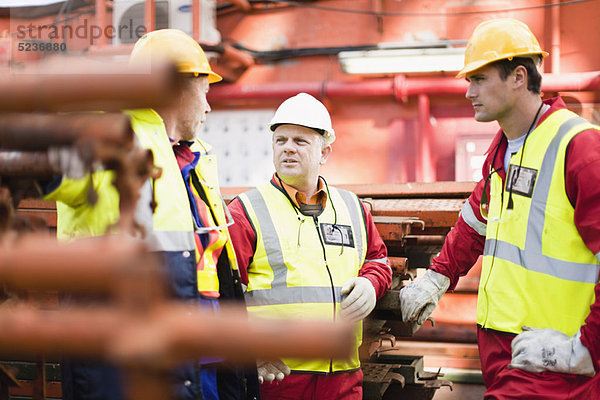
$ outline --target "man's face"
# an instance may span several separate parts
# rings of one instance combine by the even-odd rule
[[[190,141],[194,140],[201,126],[204,122],[207,114],[212,111],[206,97],[209,89],[209,84],[207,76],[199,76],[189,79],[188,85],[182,93],[178,111],[178,129],[181,135],[181,140]]]
[[[325,162],[331,151],[331,146],[325,145],[321,135],[312,129],[297,125],[284,124],[277,127],[273,135],[273,161],[276,171],[283,181],[299,190],[307,185],[312,185],[317,183],[320,167]]]
[[[475,120],[482,122],[488,122],[497,120],[501,121],[510,112],[512,103],[511,98],[511,92],[509,89],[509,79],[503,81],[496,67],[490,66],[485,66],[465,76],[469,86],[465,97],[472,102],[475,113]]]

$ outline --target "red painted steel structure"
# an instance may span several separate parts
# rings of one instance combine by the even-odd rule
[[[200,31],[201,33],[200,19],[201,15],[200,0],[192,0],[192,36],[196,41],[200,41]]]
[[[430,123],[431,115],[429,96],[440,95],[465,95],[467,87],[467,81],[453,78],[408,78],[403,75],[398,75],[393,78],[354,82],[325,81],[317,82],[296,82],[266,83],[259,85],[218,85],[211,89],[208,98],[213,105],[226,104],[254,100],[282,100],[301,92],[306,92],[320,98],[344,98],[351,97],[360,98],[391,97],[400,102],[407,102],[410,96],[418,96],[418,118],[419,134],[417,135],[419,160],[416,170],[416,180],[422,182],[433,182],[437,180],[435,168],[435,157],[432,147],[434,133]],[[600,71],[589,72],[556,74],[545,74],[542,81],[542,90],[546,92],[575,92],[600,90]]]
[[[101,27],[103,31],[106,24],[106,0],[95,0],[95,20],[96,26]],[[99,36],[97,45],[100,47],[107,45],[107,38],[104,34]]]
[[[391,97],[402,102],[406,101],[408,97],[422,94],[433,95],[465,95],[468,82],[451,77],[445,78],[409,78],[403,75],[398,75],[393,78],[375,79],[364,81],[343,82],[337,81],[263,83],[256,85],[223,84],[214,86],[209,93],[208,98],[213,104],[225,104],[248,100],[278,100],[287,98],[301,92],[305,92],[320,98],[337,98],[354,97],[358,98],[379,97]],[[600,71],[557,74],[543,74],[542,90],[546,92],[566,92],[595,91],[600,90]]]
[[[417,130],[415,150],[418,154],[414,179],[421,181],[430,182],[438,180],[436,168],[439,156],[435,154],[436,138],[435,131],[428,121],[432,118],[431,111],[431,96],[445,95],[454,96],[463,96],[466,90],[466,82],[457,80],[451,77],[408,77],[401,75],[383,79],[371,79],[351,82],[340,80],[339,75],[325,81],[295,82],[287,81],[282,74],[277,82],[270,81],[257,83],[252,79],[243,79],[244,85],[217,85],[210,90],[209,99],[216,110],[221,105],[225,106],[264,101],[280,101],[301,91],[307,92],[320,98],[337,99],[345,99],[354,98],[364,100],[387,97],[404,104],[408,103],[411,96],[417,96]],[[551,55],[548,60],[550,74],[545,74],[543,82],[543,90],[547,93],[597,91],[600,86],[600,72],[573,72],[560,75],[561,35],[561,19],[569,18],[569,11],[561,11],[562,7],[556,6],[550,8],[547,18],[548,25],[547,31]],[[251,56],[223,43],[223,52],[221,58],[238,64],[243,69],[247,69],[254,64]],[[192,35],[196,40],[200,40],[200,0],[192,0],[191,14],[192,20]],[[155,0],[146,0],[145,5],[145,25],[147,30],[155,30]],[[106,0],[96,0],[96,23],[103,27],[106,22]],[[253,9],[248,0],[237,0],[232,2],[237,9],[245,13]],[[378,17],[377,31],[382,34],[391,29],[388,24],[384,26],[382,18]],[[378,2],[373,2],[371,11],[382,12],[387,10]],[[94,49],[106,49],[106,38],[102,37]],[[235,74],[231,75],[217,67],[223,76],[236,78]],[[559,5],[559,1],[553,0],[552,5]],[[256,14],[249,14],[253,18],[257,18]],[[224,30],[225,36],[230,33]]]
[[[419,159],[420,161],[420,168],[417,169],[416,174],[417,181],[427,182],[431,182],[435,181],[435,163],[432,154],[432,150],[433,132],[430,120],[431,116],[430,111],[430,100],[428,95],[424,93],[420,93],[418,96],[418,123],[420,131],[420,135],[418,137],[418,151],[421,156]]]
[[[347,46],[403,40],[406,35],[430,30],[439,38],[466,39],[474,26],[483,19],[504,16],[514,17],[528,22],[543,46],[552,53],[545,62],[544,92],[549,93],[567,92],[574,108],[586,102],[585,114],[598,100],[598,74],[600,59],[596,53],[587,51],[593,41],[586,19],[593,20],[599,14],[590,3],[570,4],[556,0],[548,0],[543,6],[532,0],[526,2],[523,9],[513,10],[509,7],[503,15],[504,4],[464,5],[439,0],[409,1],[403,2],[361,1],[314,4],[356,11],[352,14],[339,14],[311,9],[313,1],[291,6],[250,4],[248,0],[234,0],[227,12],[218,11],[218,29],[229,42],[217,44],[222,48],[213,66],[228,80],[240,82],[240,86],[214,85],[209,96],[215,110],[240,106],[275,107],[276,103],[302,90],[323,98],[341,100],[332,105],[344,104],[332,111],[332,117],[343,132],[355,137],[365,125],[373,124],[379,139],[370,146],[371,152],[363,155],[364,163],[358,163],[356,177],[350,178],[337,172],[348,168],[347,163],[334,158],[328,167],[327,173],[335,171],[343,182],[363,182],[366,178],[358,169],[369,165],[376,182],[455,179],[453,169],[440,170],[454,155],[454,140],[462,135],[491,134],[489,128],[462,120],[468,109],[468,103],[460,100],[466,87],[465,81],[456,81],[451,77],[398,76],[383,78],[349,76],[341,72],[335,56],[295,58],[290,62],[256,65],[250,53],[236,49],[229,44],[238,42],[260,51]],[[107,46],[103,37],[88,48],[93,52],[126,54],[132,46]],[[98,24],[106,24],[110,8],[107,0],[95,0],[96,13],[93,20]],[[145,29],[155,28],[155,0],[147,0],[145,4]],[[337,152],[351,158],[358,151],[351,141],[340,141],[336,145]],[[199,0],[193,0],[192,7],[194,37],[200,32]],[[345,123],[349,117],[359,115],[360,108],[375,105],[358,124]],[[397,117],[390,114],[390,106],[396,101],[401,103]],[[426,123],[427,113],[440,123],[435,127]],[[441,14],[432,18],[428,10],[439,9]],[[405,141],[401,149],[391,146],[398,141]],[[386,137],[384,121],[395,120],[388,127]],[[425,108],[426,99],[419,95],[428,95],[430,106]],[[302,21],[311,17],[310,29]],[[402,16],[403,12],[413,13],[418,16]],[[386,152],[396,151],[394,160]],[[413,172],[392,172],[409,169]],[[569,73],[558,76],[563,70]],[[442,137],[440,131],[448,133]]]
[[[146,32],[149,32],[155,30],[155,1],[153,0],[147,0],[145,1],[144,10],[144,22],[146,30]]]

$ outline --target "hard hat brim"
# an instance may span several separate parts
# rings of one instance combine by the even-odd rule
[[[481,68],[494,62],[505,59],[520,58],[530,58],[535,55],[540,56],[543,58],[549,55],[549,53],[545,51],[540,52],[524,53],[517,53],[510,55],[504,55],[501,57],[495,58],[488,60],[480,60],[476,62],[473,62],[464,67],[455,77],[455,78],[459,79],[464,77],[468,74]]]
[[[211,72],[208,74],[208,78],[209,84],[215,83],[223,80],[223,78],[218,74],[214,72]]]

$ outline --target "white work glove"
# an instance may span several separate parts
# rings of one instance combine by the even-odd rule
[[[352,322],[357,322],[368,316],[375,306],[376,300],[376,294],[375,289],[371,282],[366,278],[362,277],[354,277],[345,282],[341,290],[341,296],[347,296],[341,303],[341,315],[343,318]]]
[[[595,372],[589,350],[580,342],[580,331],[572,337],[553,329],[537,329],[524,326],[523,332],[516,336],[511,343],[512,353],[512,359],[507,368],[516,368],[531,372],[551,371],[561,373],[594,376]]]
[[[412,282],[401,290],[399,295],[402,318],[404,322],[416,321],[417,325],[422,325],[433,311],[442,296],[446,291],[450,284],[450,279],[447,277],[430,269],[419,279]]]
[[[88,171],[88,170],[76,147],[50,147],[47,152],[50,165],[56,171],[61,173],[67,177],[73,179],[80,179],[84,177]]]
[[[258,378],[260,385],[264,382],[271,382],[276,379],[278,381],[282,381],[284,377],[290,375],[290,369],[283,361],[279,360],[272,361],[262,360],[257,360],[257,366]]]

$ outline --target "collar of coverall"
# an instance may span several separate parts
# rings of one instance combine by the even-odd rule
[[[319,177],[318,182],[317,191],[309,198],[303,193],[294,188],[278,178],[276,172],[273,176],[272,180],[278,187],[280,182],[283,187],[297,207],[300,208],[300,204],[320,204],[324,209],[327,202],[327,193],[325,183],[323,178]]]

